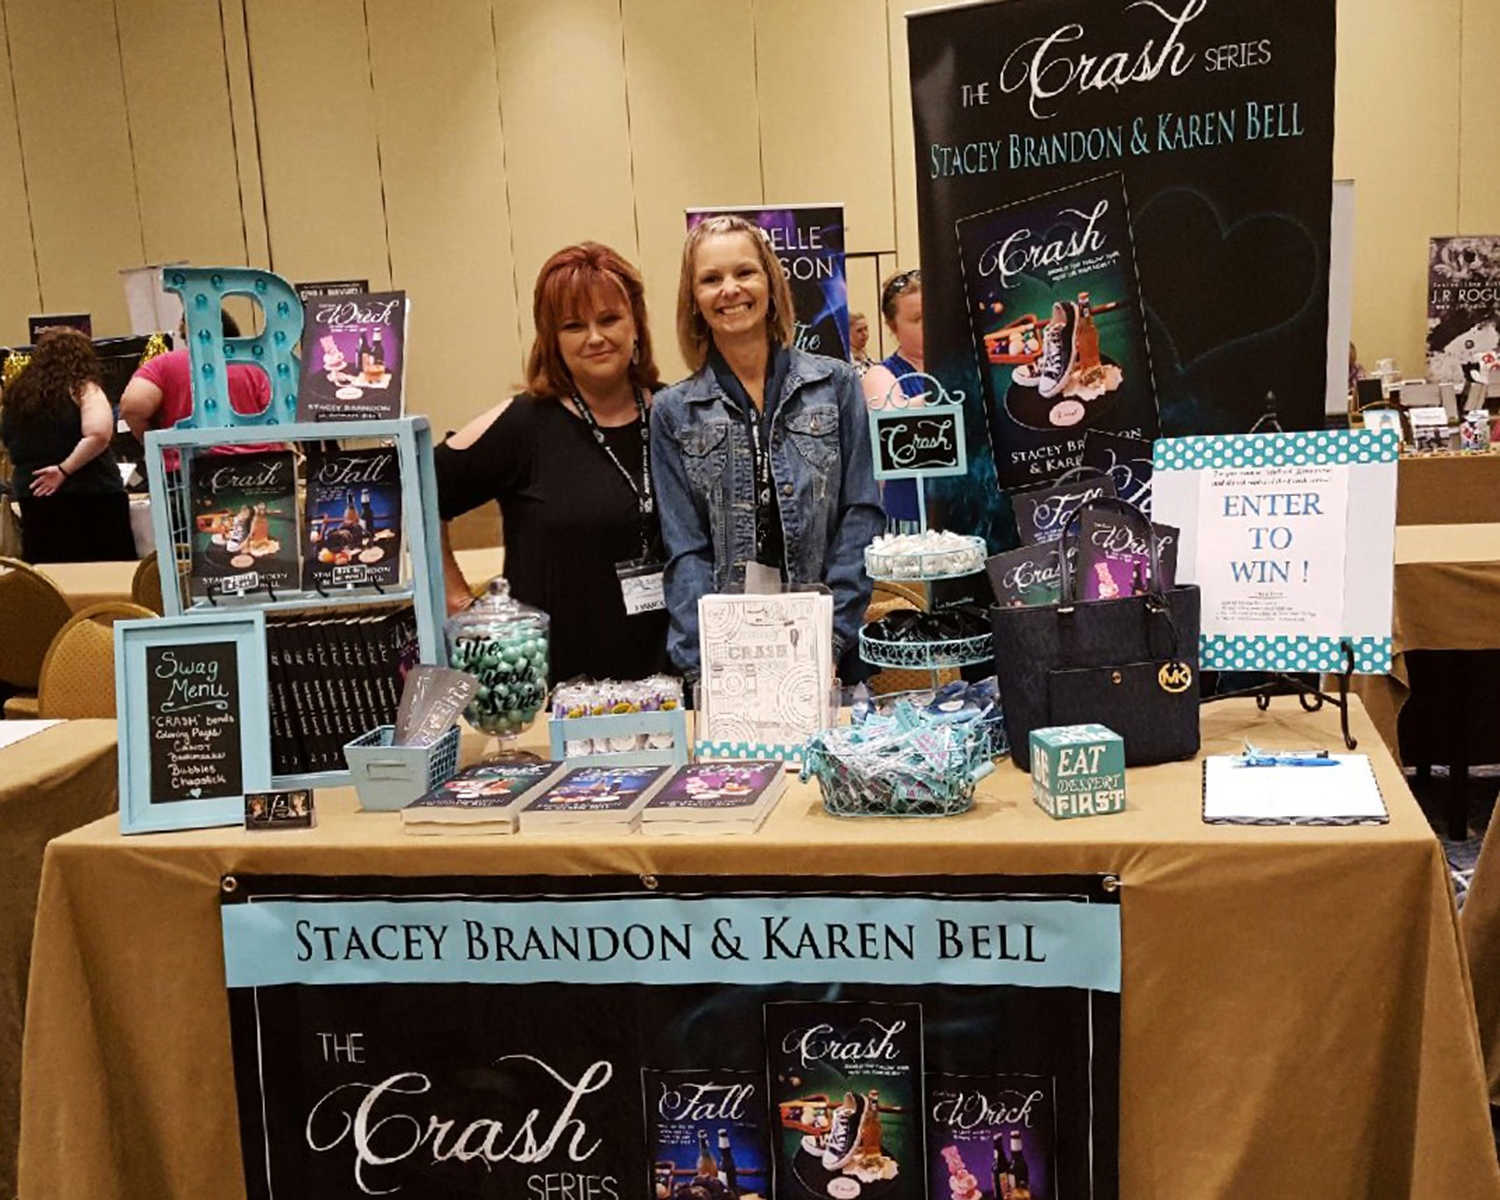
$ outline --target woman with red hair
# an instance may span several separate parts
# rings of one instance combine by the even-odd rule
[[[659,387],[640,275],[632,265],[607,246],[587,242],[558,251],[541,267],[532,299],[535,335],[528,359],[526,391],[495,406],[449,437],[435,452],[440,515],[444,523],[491,500],[499,503],[504,533],[505,573],[513,596],[551,616],[551,681],[577,676],[638,680],[665,667],[666,611],[627,612],[620,572],[634,562],[661,563],[660,531],[654,504],[647,417],[652,392]],[[469,603],[468,588],[444,536],[448,609],[455,612]]]

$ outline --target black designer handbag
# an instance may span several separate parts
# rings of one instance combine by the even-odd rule
[[[1142,595],[1107,600],[1077,601],[1068,552],[1078,520],[1071,521],[1059,546],[1061,600],[1056,606],[991,607],[996,667],[1012,761],[1029,771],[1029,734],[1035,728],[1092,723],[1103,724],[1122,737],[1127,767],[1191,757],[1199,750],[1198,650],[1200,627],[1200,592],[1193,584],[1161,590],[1155,540],[1145,519],[1131,506],[1120,500],[1097,500],[1081,509],[1100,508],[1124,515],[1143,530],[1150,553],[1150,591]]]

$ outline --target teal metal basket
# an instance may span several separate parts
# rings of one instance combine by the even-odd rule
[[[392,746],[394,727],[388,725],[377,728],[346,744],[344,753],[363,811],[396,811],[454,776],[457,768],[460,730],[456,725],[430,745]]]
[[[976,782],[994,768],[988,757],[976,761],[970,737],[952,728],[926,726],[866,741],[856,741],[853,727],[840,727],[817,734],[805,745],[802,779],[816,778],[827,813],[846,817],[940,817],[960,814],[972,808]]]

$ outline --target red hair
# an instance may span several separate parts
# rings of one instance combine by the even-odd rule
[[[543,264],[534,287],[533,312],[535,335],[527,361],[527,389],[532,395],[555,399],[572,393],[574,386],[559,349],[558,332],[563,323],[576,314],[593,310],[596,291],[618,289],[628,302],[636,328],[637,350],[629,371],[633,385],[650,390],[660,383],[660,375],[653,356],[643,285],[639,271],[613,249],[595,242],[584,242],[559,250]]]

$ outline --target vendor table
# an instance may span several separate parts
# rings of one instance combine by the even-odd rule
[[[0,749],[0,1200],[15,1197],[16,1147],[19,1113],[22,1029],[27,993],[27,980],[44,847],[50,839],[111,812],[117,800],[114,720],[80,720],[51,725]],[[0,740],[38,722],[0,722]]]
[[[1402,456],[1398,466],[1397,525],[1438,525],[1456,523],[1484,524],[1500,522],[1500,450],[1482,453],[1474,452]]]
[[[1500,1105],[1500,836],[1486,835],[1465,902],[1461,922],[1471,968],[1476,1010],[1485,1057],[1492,1104]]]
[[[1345,828],[1206,826],[1201,819],[1200,764],[1189,762],[1130,771],[1127,813],[1055,823],[1030,801],[1028,777],[1004,762],[980,786],[975,811],[946,821],[841,820],[824,815],[813,787],[793,784],[760,834],[747,838],[405,837],[397,814],[357,814],[348,791],[320,794],[318,829],[277,835],[227,829],[122,838],[112,817],[54,841],[44,867],[25,1052],[21,1178],[26,1200],[243,1196],[219,921],[219,879],[226,873],[445,875],[636,873],[771,875],[1113,872],[1123,877],[1123,1017],[1120,1192],[1122,1197],[1500,1197],[1480,1048],[1445,863],[1439,846],[1357,701],[1351,723],[1370,754],[1392,816],[1388,826]],[[1203,710],[1204,752],[1236,752],[1247,735],[1266,746],[1334,745],[1338,718],[1279,700],[1262,716],[1248,699]]]
[[[1356,676],[1354,685],[1391,752],[1398,755],[1397,721],[1410,686],[1404,655],[1412,650],[1500,650],[1500,524],[1399,525],[1396,531],[1393,620],[1393,660],[1389,676]],[[1465,788],[1468,762],[1450,763],[1450,836],[1461,841],[1466,835]],[[1457,693],[1446,698],[1453,713],[1449,728],[1461,729],[1466,699]],[[1461,758],[1463,739],[1457,739]]]
[[[42,563],[36,568],[57,586],[74,612],[101,602],[130,602],[132,592],[132,583],[138,563],[134,561],[102,561],[74,563]]]
[[[37,569],[54,582],[75,612],[93,604],[105,601],[130,601],[132,581],[138,564],[134,562],[42,563]],[[504,556],[503,548],[459,550],[455,556],[470,583],[480,583],[502,571]]]

